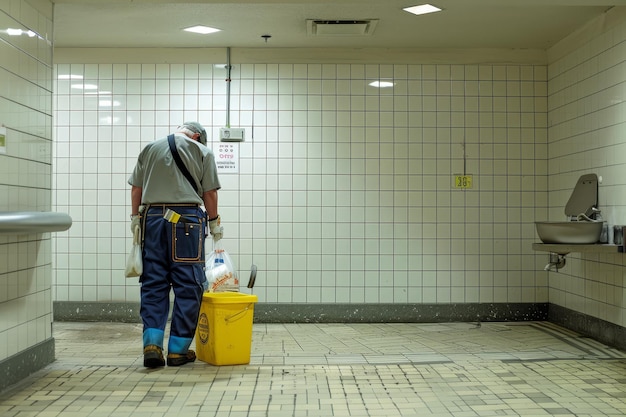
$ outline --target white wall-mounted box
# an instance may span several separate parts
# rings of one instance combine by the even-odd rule
[[[245,137],[245,129],[241,128],[220,128],[220,140],[228,142],[240,142],[244,141]]]

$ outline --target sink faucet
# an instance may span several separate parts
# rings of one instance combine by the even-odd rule
[[[576,216],[573,216],[569,218],[569,220],[574,221],[579,221],[583,220],[593,222],[599,222],[603,221],[603,219],[601,215],[601,210],[596,207],[591,206],[591,210],[592,212],[590,216],[587,216],[586,213],[581,213]]]
[[[601,211],[601,210],[596,207],[592,207],[591,210],[592,212],[591,217],[596,220],[602,220]]]

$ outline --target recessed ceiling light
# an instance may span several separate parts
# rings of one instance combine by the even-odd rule
[[[197,25],[197,26],[190,27],[182,29],[185,31],[202,34],[208,34],[221,31],[218,29],[206,26],[201,25]]]
[[[385,81],[374,81],[369,84],[369,85],[373,87],[380,88],[389,88],[394,86],[394,84],[393,82]]]
[[[10,36],[15,36],[26,35],[30,37],[35,37],[36,33],[30,30],[15,29],[11,28],[7,28],[6,33]]]
[[[438,12],[443,10],[435,6],[428,4],[422,4],[424,5],[420,5],[404,8],[403,10],[416,15],[428,14],[429,13]]]

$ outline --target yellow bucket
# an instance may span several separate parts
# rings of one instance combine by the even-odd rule
[[[259,298],[255,295],[232,292],[221,292],[219,293],[204,293],[196,333],[196,351],[198,359],[213,365],[231,365],[248,364],[250,360],[254,306]]]

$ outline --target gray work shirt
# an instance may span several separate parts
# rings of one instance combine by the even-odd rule
[[[163,138],[148,144],[140,153],[135,167],[127,182],[131,185],[142,188],[142,199],[141,204],[162,203],[180,203],[203,204],[202,195],[192,186],[179,169],[171,153],[167,138]],[[218,177],[214,154],[209,148],[181,134],[175,134],[176,147],[184,164],[195,180],[196,184],[201,184],[202,193],[212,190],[221,188]]]

